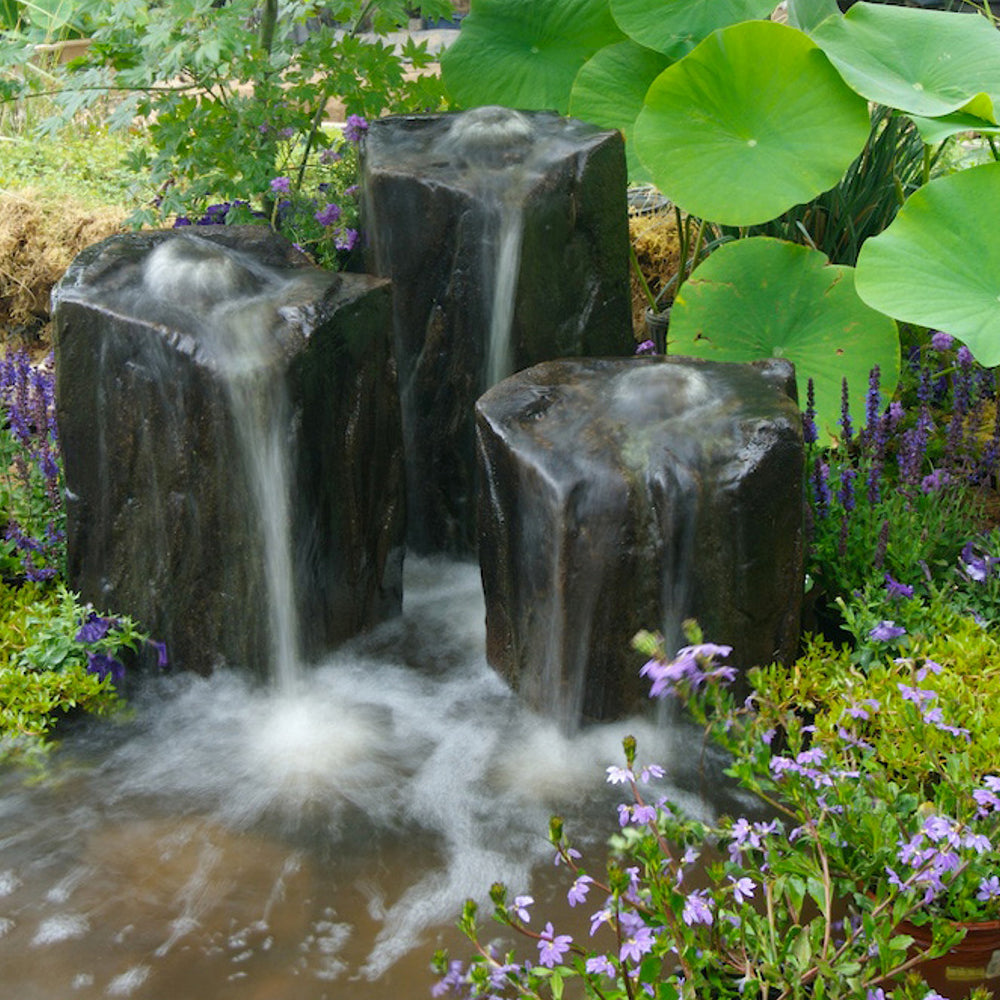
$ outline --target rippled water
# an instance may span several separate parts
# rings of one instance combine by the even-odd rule
[[[410,561],[404,616],[314,668],[295,695],[279,695],[236,673],[151,678],[137,686],[131,720],[87,724],[69,735],[45,783],[26,786],[23,773],[0,774],[0,996],[14,1000],[132,997],[148,1000],[310,1000],[426,997],[434,979],[427,966],[434,949],[446,944],[467,955],[453,926],[466,896],[483,897],[497,878],[539,898],[563,895],[545,838],[549,813],[561,811],[571,832],[590,824],[597,847],[614,825],[614,792],[603,784],[604,767],[620,760],[620,737],[634,731],[647,759],[676,764],[674,779],[691,788],[691,735],[645,723],[615,723],[566,739],[546,721],[527,715],[483,661],[483,606],[476,566]],[[671,792],[698,809],[696,796]]]

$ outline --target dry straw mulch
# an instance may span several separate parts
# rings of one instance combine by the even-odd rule
[[[82,208],[24,189],[0,191],[0,341],[5,342],[18,338],[33,346],[46,339],[45,327],[49,319],[51,289],[80,251],[114,233],[122,231],[123,212],[112,208]]]
[[[639,266],[653,294],[657,294],[676,272],[680,253],[674,212],[670,208],[646,214],[632,216],[629,221],[631,237]],[[644,319],[647,303],[638,280],[633,272],[631,276],[631,285],[634,328],[640,333],[644,330]]]

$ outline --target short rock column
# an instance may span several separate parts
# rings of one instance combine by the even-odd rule
[[[792,657],[797,642],[803,571],[803,439],[791,365],[778,361],[749,366],[670,358],[561,360],[541,364],[506,379],[484,395],[476,406],[481,491],[479,507],[480,556],[487,611],[487,657],[531,705],[573,726],[581,719],[612,719],[636,708],[649,691],[637,672],[641,662],[629,643],[638,629],[663,629],[669,643],[682,643],[681,622],[697,618],[708,640],[734,646],[734,663],[744,666]]]
[[[57,410],[66,475],[69,584],[96,605],[132,615],[167,647],[173,665],[204,673],[229,664],[267,674],[270,642],[260,506],[255,501],[227,380],[257,340],[263,344],[262,384],[281,384],[285,423],[274,430],[287,457],[291,583],[303,655],[317,654],[400,609],[404,514],[402,443],[392,347],[390,288],[384,279],[319,271],[284,240],[262,227],[199,227],[194,237],[161,230],[114,237],[79,254],[54,292]]]

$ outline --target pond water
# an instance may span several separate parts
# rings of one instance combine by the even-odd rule
[[[597,852],[615,826],[616,790],[604,784],[604,768],[621,760],[620,738],[631,731],[639,738],[641,757],[668,766],[670,796],[702,814],[697,743],[679,725],[630,720],[562,736],[553,724],[525,712],[484,661],[484,610],[477,566],[410,559],[403,615],[312,668],[294,690],[280,693],[234,671],[142,679],[131,693],[132,713],[122,721],[85,723],[68,733],[47,781],[31,784],[16,770],[0,774],[0,995],[21,1000],[88,998],[307,1000],[427,997],[434,978],[428,963],[435,948],[449,946],[457,957],[470,953],[453,925],[467,896],[485,899],[493,880],[536,896],[538,919],[566,920],[563,879],[545,837],[550,813],[564,814],[569,834]],[[572,913],[582,930],[598,903]]]

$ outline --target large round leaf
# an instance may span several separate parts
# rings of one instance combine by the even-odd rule
[[[748,225],[763,223],[831,188],[862,149],[871,131],[867,103],[846,86],[818,47],[800,31],[771,21],[749,21],[714,32],[679,62],[665,70],[651,85],[635,128],[635,145],[640,158],[663,193],[692,214],[721,224]]]
[[[476,0],[469,15],[464,19],[458,39],[441,55],[442,76],[453,99],[465,107],[487,104],[499,104],[518,109],[549,109],[567,113],[572,85],[577,72],[594,53],[605,46],[625,38],[612,17],[606,0],[561,0],[547,3],[536,0]]]
[[[842,379],[847,378],[855,427],[862,421],[870,371],[876,365],[880,366],[882,390],[888,398],[894,390],[899,376],[899,341],[895,322],[861,302],[854,289],[854,269],[843,265],[830,265],[822,252],[762,236],[724,244],[699,266],[682,289],[672,308],[669,331],[669,353],[729,362],[744,362],[771,357],[783,357],[795,363],[801,401],[810,377],[815,387],[817,427],[835,437],[840,413]]]
[[[767,17],[775,7],[774,0],[611,0],[612,13],[621,28],[635,41],[646,47],[660,52],[675,60],[681,58],[714,30],[751,19]]]
[[[914,115],[909,116],[925,144],[934,146],[953,136],[975,131],[983,135],[1000,135],[1000,125],[991,125],[976,117],[964,112],[958,112],[935,118],[930,118]]]
[[[652,179],[640,162],[634,148],[633,134],[635,120],[641,110],[648,87],[670,62],[666,56],[642,46],[630,39],[599,50],[580,70],[574,82],[569,107],[569,114],[597,125],[621,130],[625,137],[629,176],[631,181],[647,181]]]
[[[924,10],[864,2],[855,4],[843,18],[829,18],[815,28],[811,36],[821,46],[852,88],[869,100],[925,117],[935,117],[961,110],[995,123],[994,99],[1000,95],[1000,34],[984,17],[961,13]]]
[[[900,209],[890,227],[864,244],[858,262],[858,292],[869,305],[902,320],[943,330],[965,342],[980,363],[986,366],[1000,365],[1000,163],[990,163],[935,180],[914,193]]]

